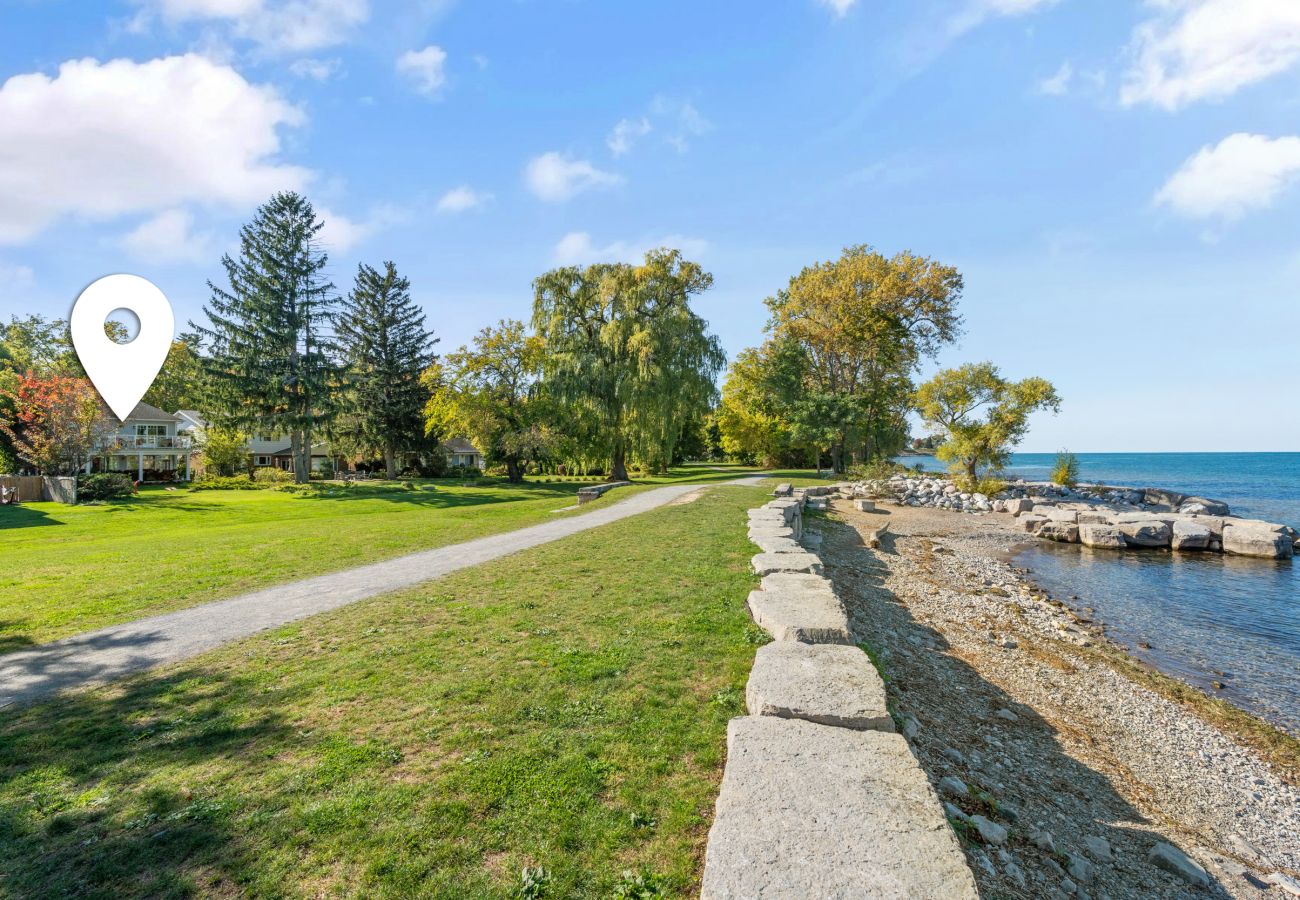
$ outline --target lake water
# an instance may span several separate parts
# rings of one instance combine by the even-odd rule
[[[1033,579],[1058,598],[1079,597],[1072,605],[1092,608],[1110,636],[1150,663],[1260,716],[1300,736],[1300,560],[1266,561],[1215,554],[1174,554],[1166,552],[1104,552],[1073,545],[1038,544],[1016,555],[1015,563],[1032,571]],[[1227,502],[1235,514],[1300,527],[1300,453],[1078,454],[1081,480],[1128,486],[1165,488]],[[1029,480],[1047,480],[1056,454],[1015,454],[1007,474]],[[929,457],[902,457],[899,462],[941,470],[944,465]],[[1152,645],[1149,651],[1136,647],[1140,641]]]

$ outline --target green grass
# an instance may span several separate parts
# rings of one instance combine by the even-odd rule
[[[696,894],[703,849],[723,760],[726,721],[737,714],[756,645],[742,604],[752,585],[744,510],[764,500],[766,488],[716,488],[690,504],[669,506],[408,590],[268,632],[178,665],[7,715],[0,729],[0,894],[29,897],[310,896],[496,898],[519,897],[523,867],[544,867],[550,875],[539,897],[610,898],[628,870],[676,897]]]
[[[478,486],[457,481],[415,482],[413,491],[398,482],[322,488],[305,495],[276,491],[204,491],[145,489],[136,499],[73,507],[43,502],[0,509],[0,653],[129,620],[191,606],[265,586],[510,530],[578,512],[555,512],[575,503],[579,482],[509,484],[503,480],[483,479]],[[581,511],[608,505],[659,484],[722,481],[736,476],[696,465],[610,492]]]

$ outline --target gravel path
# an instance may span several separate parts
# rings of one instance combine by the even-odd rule
[[[855,630],[872,648],[887,675],[889,693],[922,765],[953,807],[949,812],[972,836],[966,850],[983,895],[1016,897],[1169,898],[1216,896],[1286,898],[1293,895],[1267,881],[1275,872],[1300,874],[1300,793],[1253,751],[1183,706],[1131,681],[1106,663],[1100,631],[1036,589],[1004,561],[1002,554],[1025,539],[1000,517],[888,506],[877,514],[855,512],[842,500],[834,508],[850,528],[826,524],[821,556],[850,611]],[[1150,853],[1165,842],[1195,859],[1209,874],[1210,885],[1198,887],[1157,865]],[[887,520],[893,535],[878,552],[865,549],[860,536]],[[1009,826],[1009,832],[984,841],[970,819],[981,815]],[[948,778],[957,779],[969,792],[963,796]]]
[[[0,657],[0,707],[39,700],[60,691],[102,683],[142,669],[187,658],[233,640],[370,597],[397,590],[660,507],[702,488],[698,485],[671,485],[647,491],[593,512],[282,585],[201,606],[113,626]],[[761,482],[761,475],[736,479],[728,484],[751,485]]]

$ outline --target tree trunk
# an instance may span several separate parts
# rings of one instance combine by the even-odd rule
[[[304,484],[310,480],[310,432],[305,429],[293,431],[291,443],[294,467],[295,483]]]
[[[514,458],[507,458],[506,462],[508,481],[516,484],[523,482],[523,472],[519,460]]]
[[[393,444],[386,444],[383,451],[386,471],[386,477],[389,479],[394,479],[398,477],[396,461],[396,452]]]
[[[976,458],[972,457],[966,461],[966,466],[969,483],[968,487],[973,491],[978,481],[977,466],[977,462]]]
[[[615,441],[612,457],[611,467],[609,477],[611,481],[624,481],[628,480],[626,465],[626,449],[621,436]]]

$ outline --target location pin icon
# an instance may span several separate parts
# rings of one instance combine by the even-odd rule
[[[71,312],[70,331],[74,348],[89,378],[120,422],[125,420],[152,384],[167,357],[174,335],[174,316],[170,303],[160,289],[145,278],[128,274],[114,274],[96,280],[80,294]],[[117,344],[105,332],[105,321],[117,309],[128,309],[137,316],[140,328],[136,338],[127,344]]]

